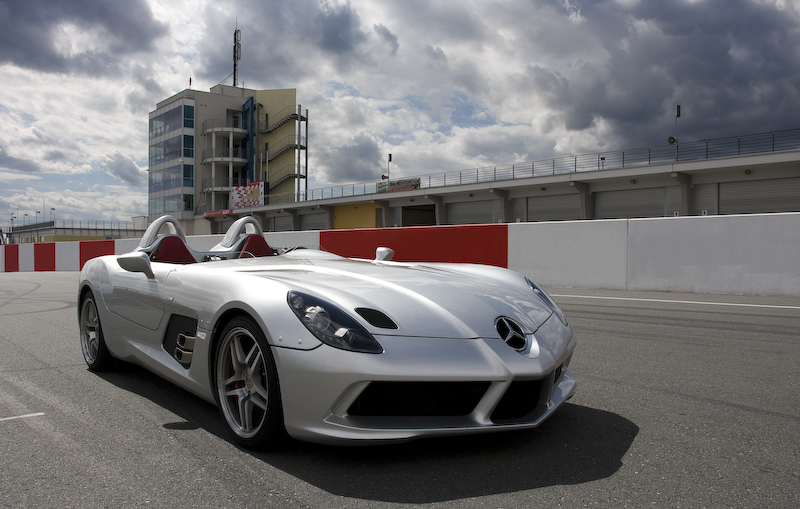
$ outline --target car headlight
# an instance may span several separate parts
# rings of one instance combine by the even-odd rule
[[[532,290],[554,313],[562,323],[566,326],[568,325],[568,321],[558,306],[546,292],[538,285],[530,279],[526,278],[527,281]]]
[[[368,353],[383,353],[383,348],[374,337],[349,315],[337,306],[320,298],[300,292],[290,291],[287,296],[287,300],[291,309],[309,331],[322,342],[333,347],[350,351]]]

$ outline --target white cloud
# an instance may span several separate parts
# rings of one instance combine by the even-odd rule
[[[134,187],[147,187],[147,173],[146,168],[142,168],[137,165],[130,156],[119,151],[114,151],[113,153],[104,155],[102,159],[102,163],[105,167],[108,174]]]
[[[0,170],[0,182],[4,182],[7,183],[12,182],[29,181],[33,181],[42,179],[40,175],[25,174]]]
[[[796,3],[783,0],[715,0],[668,2],[632,0],[511,0],[494,4],[475,0],[409,0],[405,2],[278,0],[199,1],[131,0],[127,2],[41,0],[9,3],[8,15],[0,20],[0,176],[0,218],[13,207],[34,207],[43,198],[58,204],[59,217],[128,219],[146,212],[147,114],[157,102],[187,87],[191,75],[194,89],[207,90],[232,72],[231,39],[236,23],[243,32],[239,82],[251,88],[298,88],[298,101],[310,109],[310,172],[315,185],[381,178],[387,153],[393,153],[392,174],[416,175],[577,153],[660,144],[673,127],[673,105],[683,104],[682,138],[699,139],[799,127],[800,109],[799,13]]]

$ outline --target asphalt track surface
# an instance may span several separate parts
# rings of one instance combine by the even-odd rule
[[[453,507],[800,507],[800,299],[551,289],[579,335],[579,344],[571,368],[579,380],[578,394],[540,428],[528,431],[410,442],[392,446],[334,447],[292,442],[271,453],[252,453],[230,443],[216,408],[133,365],[121,364],[113,374],[95,374],[87,370],[79,349],[76,304],[77,272],[0,274],[0,507],[387,507],[412,506]]]

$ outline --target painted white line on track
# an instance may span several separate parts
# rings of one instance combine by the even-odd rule
[[[557,294],[551,294],[552,297],[563,298],[579,298],[588,299],[611,300],[639,302],[670,303],[704,305],[720,306],[741,307],[779,309],[800,310],[800,306],[767,305],[763,304],[730,303],[702,301],[675,300],[659,299],[633,298],[602,296],[575,295]]]
[[[10,417],[0,418],[0,422],[5,421],[20,419],[35,417],[45,415],[45,413],[43,412],[37,412],[39,413],[34,413],[30,414],[15,416]]]

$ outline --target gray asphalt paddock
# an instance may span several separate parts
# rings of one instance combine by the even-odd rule
[[[343,448],[293,442],[274,452],[254,453],[237,448],[228,440],[215,408],[132,365],[120,365],[115,373],[99,375],[87,371],[78,346],[75,295],[78,273],[0,273],[0,506],[78,507],[147,505],[154,507],[393,507],[403,505],[450,507],[648,507],[797,507],[800,500],[800,367],[800,299],[569,290],[552,290],[580,336],[572,368],[579,380],[578,394],[548,422],[532,431],[411,442],[392,446]]]

